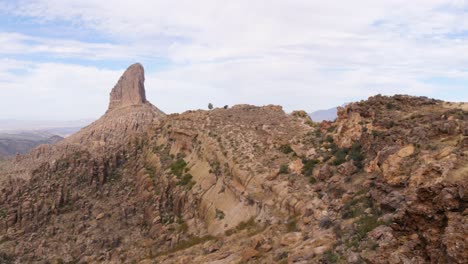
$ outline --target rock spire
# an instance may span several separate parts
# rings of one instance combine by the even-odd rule
[[[145,93],[144,80],[144,70],[143,66],[139,63],[135,63],[128,67],[112,90],[110,94],[110,101],[108,111],[118,108],[134,105],[139,105],[143,104],[147,102]]]

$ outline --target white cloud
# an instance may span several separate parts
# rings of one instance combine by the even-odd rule
[[[10,75],[0,79],[0,94],[2,95],[0,107],[0,118],[35,119],[76,119],[97,117],[106,110],[109,92],[121,73],[120,71],[104,70],[92,67],[54,63],[27,63],[19,61],[0,60],[0,69],[11,69],[19,67],[10,67],[10,64],[23,65],[27,72],[17,75]]]
[[[46,53],[65,58],[85,58],[91,60],[113,60],[118,59],[147,61],[152,58],[163,57],[170,62],[169,68],[147,73],[148,98],[164,110],[171,112],[203,107],[210,101],[219,105],[239,103],[282,104],[289,110],[301,108],[308,110],[330,107],[378,93],[390,94],[403,93],[438,96],[448,89],[461,96],[445,97],[468,101],[465,87],[440,87],[423,81],[435,77],[462,78],[468,69],[468,2],[463,0],[321,1],[296,0],[177,1],[115,1],[111,2],[84,0],[69,1],[51,0],[27,1],[0,6],[6,13],[32,17],[43,23],[66,21],[84,30],[89,29],[114,40],[111,44],[81,42],[76,40],[40,38],[17,34],[0,34],[1,54],[15,54],[23,50],[27,53]],[[106,80],[112,75],[96,76],[102,72],[96,68],[90,68],[88,79],[97,78],[111,85],[118,79]],[[37,69],[24,78],[39,78]],[[26,83],[18,76],[16,87]],[[59,75],[62,71],[57,67],[53,69]],[[43,83],[54,84],[43,79]]]

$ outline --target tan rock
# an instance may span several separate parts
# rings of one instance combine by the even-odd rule
[[[243,263],[244,262],[247,261],[255,257],[259,256],[260,252],[252,248],[247,248],[243,250],[241,254]]]
[[[113,89],[110,95],[109,111],[116,108],[128,106],[133,105],[138,105],[146,103],[146,98],[144,84],[145,77],[144,76],[144,70],[141,64],[137,63],[128,67],[124,74],[121,77],[118,82]]]

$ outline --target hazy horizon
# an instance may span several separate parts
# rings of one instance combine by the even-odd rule
[[[313,111],[331,108],[348,102],[361,100],[373,95],[409,94],[456,102],[468,102],[468,1],[421,0],[415,1],[298,1],[243,1],[227,2],[211,1],[189,2],[139,1],[111,3],[103,1],[77,0],[72,3],[54,0],[24,1],[0,1],[0,119],[33,120],[64,120],[96,119],[106,111],[111,89],[127,66],[138,61],[145,67],[147,99],[166,113],[181,112],[192,109],[205,109],[210,102],[217,106],[240,104],[266,105],[271,104],[282,105],[286,111],[299,110]]]

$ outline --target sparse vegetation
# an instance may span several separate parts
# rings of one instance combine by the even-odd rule
[[[373,215],[365,215],[361,217],[355,222],[356,230],[356,235],[359,240],[361,240],[367,236],[367,233],[371,231],[383,223],[377,220],[379,216]]]
[[[225,215],[225,213],[223,211],[216,208],[215,210],[216,214],[216,219],[220,220],[224,219]]]
[[[354,165],[359,169],[362,169],[363,165],[362,162],[364,159],[365,158],[362,152],[362,148],[360,144],[361,143],[355,142],[350,149],[348,155],[349,155],[349,159],[354,161]]]
[[[211,110],[214,108],[213,104],[211,103],[208,104],[208,109]]]
[[[290,218],[286,226],[287,228],[287,232],[294,232],[298,231],[297,223],[297,219],[295,218]]]
[[[371,136],[378,138],[378,137],[382,137],[383,136],[383,132],[375,130],[372,130],[371,134],[373,135]]]
[[[331,263],[329,264],[335,263],[339,263],[340,259],[339,255],[335,253],[331,250],[329,250],[324,253],[322,257],[322,262],[325,263]]]
[[[178,232],[182,233],[186,233],[188,231],[188,227],[187,223],[184,222],[182,218],[179,218],[178,217],[177,222],[179,225],[177,229]]]
[[[5,209],[0,209],[0,219],[7,217],[7,213]]]
[[[213,161],[215,162],[210,162],[210,164],[211,168],[209,172],[215,174],[216,176],[220,176],[222,174],[221,165],[218,161]]]
[[[308,159],[302,159],[303,167],[301,173],[305,176],[311,176],[313,172],[315,165],[319,163],[319,161],[315,159],[310,160]]]
[[[289,166],[287,164],[283,164],[280,166],[279,173],[280,174],[288,174],[289,172]]]
[[[342,163],[346,162],[347,150],[343,148],[339,148],[334,154],[335,159],[333,160],[332,165],[333,165],[337,166],[342,164]]]
[[[172,164],[171,164],[170,168],[171,172],[179,178],[181,177],[184,170],[187,165],[187,163],[182,159],[178,159]]]
[[[370,208],[374,205],[373,204],[372,200],[368,197],[363,195],[355,198],[345,203],[342,209],[341,208],[342,213],[342,217],[343,219],[347,219],[354,218],[363,214],[365,209]]]
[[[228,236],[229,236],[235,233],[239,232],[243,230],[249,230],[253,232],[255,232],[261,229],[255,221],[255,219],[256,218],[252,217],[250,219],[244,222],[244,221],[238,224],[235,228],[225,231],[225,235]]]
[[[193,176],[190,174],[185,174],[177,183],[177,185],[181,186],[185,186],[189,189],[192,189],[196,182],[192,180]]]
[[[283,153],[285,154],[289,154],[294,152],[294,151],[289,144],[285,144],[285,145],[280,146],[279,150]]]
[[[193,237],[188,240],[182,241],[171,249],[167,251],[160,254],[161,255],[166,255],[171,254],[178,251],[186,249],[205,242],[216,239],[215,238],[215,237],[208,235],[209,236],[197,237],[198,236]]]
[[[331,227],[332,227],[333,223],[329,217],[322,217],[319,221],[319,227],[323,229],[327,229]]]

